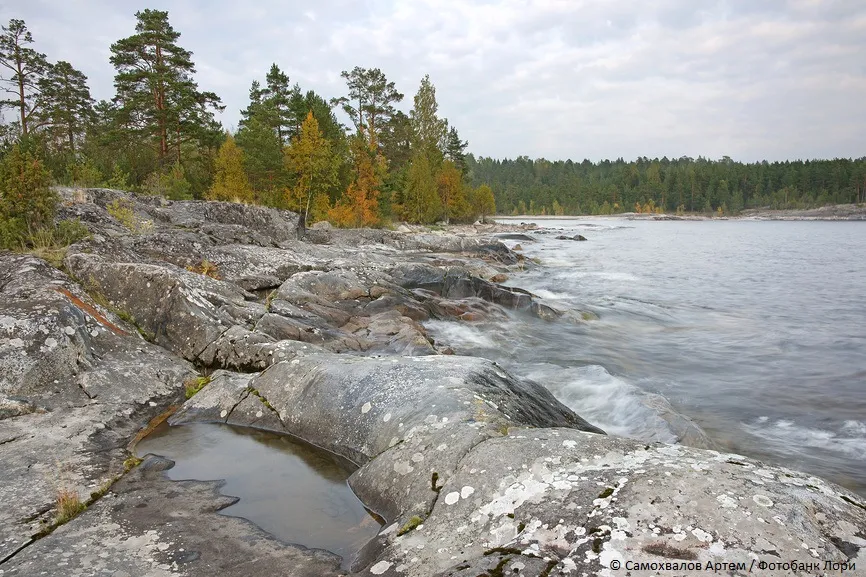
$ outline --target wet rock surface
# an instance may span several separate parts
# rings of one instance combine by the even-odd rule
[[[94,234],[68,249],[63,273],[32,257],[0,254],[0,496],[9,505],[0,512],[0,575],[339,575],[339,558],[279,542],[245,521],[215,514],[232,500],[219,494],[217,483],[168,482],[165,461],[151,457],[124,475],[128,444],[153,417],[183,402],[172,423],[221,422],[290,434],[349,459],[359,466],[348,482],[363,502],[387,520],[386,528],[362,550],[352,569],[360,575],[613,575],[617,563],[665,561],[737,563],[785,560],[866,564],[866,506],[859,497],[819,479],[732,455],[677,446],[651,445],[605,435],[556,400],[544,385],[517,379],[490,361],[457,356],[428,337],[421,322],[430,318],[469,322],[518,314],[536,317],[532,322],[564,322],[562,313],[526,291],[497,284],[532,264],[500,243],[504,233],[528,243],[532,236],[483,224],[456,234],[439,234],[406,226],[400,231],[312,228],[298,239],[298,217],[292,213],[228,203],[168,201],[103,189],[63,190],[62,216],[80,218]],[[75,490],[89,507],[83,514],[56,528],[58,491]],[[202,375],[210,383],[184,403],[184,381]],[[131,212],[120,220],[107,211],[119,201]],[[809,574],[813,571],[767,571],[766,575]]]

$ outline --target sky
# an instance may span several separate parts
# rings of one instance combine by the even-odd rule
[[[476,156],[587,159],[699,156],[750,161],[866,156],[866,3],[862,0],[433,0],[254,0],[151,0],[147,3],[124,0],[0,0],[0,20],[23,19],[34,36],[34,47],[53,61],[65,59],[88,76],[94,98],[109,99],[114,95],[109,46],[116,40],[134,34],[135,12],[145,8],[168,10],[171,24],[181,33],[180,45],[193,52],[200,89],[216,92],[227,107],[219,118],[228,129],[236,127],[253,79],[261,79],[274,61],[306,90],[311,89],[328,98],[346,94],[340,72],[355,67],[380,68],[406,97],[398,107],[408,112],[421,78],[427,73],[436,87],[440,115],[448,118]]]

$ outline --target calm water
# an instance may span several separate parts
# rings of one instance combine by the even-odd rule
[[[226,480],[220,492],[240,499],[221,513],[245,518],[285,542],[331,551],[343,557],[343,566],[347,568],[355,553],[381,529],[380,525],[366,510],[345,482],[352,471],[345,462],[327,452],[287,437],[255,430],[215,424],[198,424],[170,427],[164,424],[135,447],[138,456],[151,453],[169,458],[177,464],[167,472],[172,480]]]
[[[571,319],[552,323],[517,316],[500,327],[434,321],[428,325],[435,338],[453,345],[458,353],[485,356],[544,384],[581,415],[611,432],[649,440],[677,441],[677,434],[647,403],[647,393],[662,394],[679,411],[698,423],[719,447],[815,473],[866,495],[866,248],[866,224],[851,222],[656,222],[596,219],[539,221],[541,226],[585,235],[589,242],[555,241],[555,235],[535,235],[539,242],[521,242],[525,255],[539,258],[544,267],[512,276],[510,283],[533,291],[551,305],[570,312]]]

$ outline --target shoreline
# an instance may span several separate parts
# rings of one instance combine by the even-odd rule
[[[844,205],[834,205],[810,209],[747,209],[737,215],[713,216],[708,216],[704,214],[690,214],[680,215],[663,213],[659,214],[643,214],[628,212],[606,215],[497,215],[493,217],[497,222],[518,220],[529,221],[543,221],[596,219],[601,220],[616,219],[658,221],[710,221],[733,220],[778,221],[862,221],[866,220],[866,205],[846,204]]]

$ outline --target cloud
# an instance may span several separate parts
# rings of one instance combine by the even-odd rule
[[[344,92],[340,71],[357,66],[381,68],[406,96],[402,108],[408,110],[421,77],[428,72],[436,87],[441,110],[477,155],[589,159],[647,156],[729,156],[743,160],[856,156],[866,155],[866,60],[866,6],[859,0],[728,0],[697,3],[686,0],[639,1],[571,0],[431,0],[393,1],[321,0],[318,4],[264,0],[254,3],[187,1],[152,1],[149,7],[169,10],[173,26],[182,33],[181,44],[194,52],[200,87],[217,92],[228,106],[221,120],[228,126],[236,125],[252,80],[262,78],[273,61],[304,87],[331,98]],[[135,2],[102,0],[57,2],[33,0],[10,16],[25,19],[41,50],[53,60],[66,59],[87,74],[96,98],[111,98],[113,71],[108,61],[110,43],[133,32]]]

